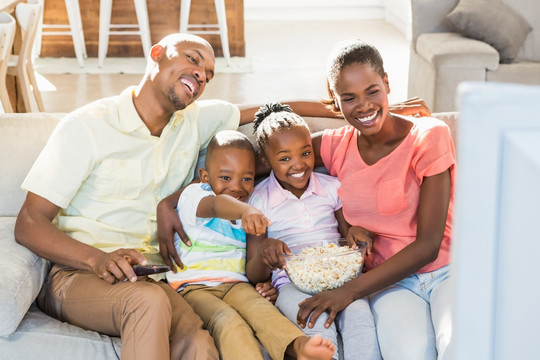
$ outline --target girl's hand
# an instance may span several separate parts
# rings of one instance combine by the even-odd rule
[[[353,300],[351,294],[343,287],[335,289],[321,292],[299,303],[299,310],[297,316],[297,323],[301,328],[305,328],[307,319],[309,318],[309,323],[306,324],[310,328],[313,328],[319,316],[324,312],[328,312],[328,318],[324,326],[326,328],[330,327],[338,313],[347,307]]]
[[[269,281],[257,283],[255,287],[258,293],[269,301],[274,305],[277,298],[277,291],[274,287],[271,282],[271,280],[267,280]]]
[[[269,238],[265,238],[260,245],[258,250],[260,258],[265,265],[272,270],[285,268],[285,261],[284,254],[291,254],[290,250],[287,245],[283,242],[277,239]]]
[[[248,205],[247,209],[243,211],[242,216],[242,225],[244,229],[247,234],[258,235],[264,234],[267,230],[267,226],[271,225],[271,223],[264,214],[254,207],[250,205]]]
[[[375,235],[374,233],[362,227],[358,226],[351,226],[348,231],[347,237],[347,241],[350,247],[356,248],[356,242],[361,242],[366,243],[366,255],[370,255],[372,251],[373,242]]]

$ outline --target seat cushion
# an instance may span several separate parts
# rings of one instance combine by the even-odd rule
[[[504,82],[534,85],[540,85],[540,62],[515,62],[511,64],[502,64],[494,71],[487,71],[487,81],[496,82]]]
[[[511,63],[516,57],[528,34],[532,29],[529,23],[519,14],[513,9],[500,0],[460,0],[456,7],[447,15],[447,19],[459,32],[468,37],[486,42],[495,48],[500,54],[500,59],[501,63]]]
[[[42,360],[55,359],[73,359],[84,360],[107,359],[120,359],[121,345],[121,339],[117,337],[111,337],[92,331],[88,331],[52,318],[40,311],[37,306],[32,305],[15,333],[7,338],[0,338],[0,359],[38,359]]]
[[[32,303],[37,296],[44,282],[45,277],[48,270],[48,265],[47,261],[31,252],[31,251],[17,243],[14,238],[14,233],[15,217],[0,217],[0,247],[2,251],[0,254],[0,282],[2,285],[0,288],[0,326],[0,336],[6,337],[13,333],[16,329]]]

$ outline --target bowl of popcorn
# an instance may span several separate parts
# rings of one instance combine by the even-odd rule
[[[359,242],[354,250],[348,245],[346,239],[338,239],[340,240],[330,241],[324,240],[312,242],[309,246],[292,246],[288,248],[291,250],[292,255],[285,254],[286,267],[286,271],[292,283],[301,291],[310,294],[315,294],[327,290],[337,288],[361,274],[366,252],[366,244]]]

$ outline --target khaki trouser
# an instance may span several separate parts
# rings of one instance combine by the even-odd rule
[[[61,267],[54,265],[38,297],[38,304],[43,311],[53,317],[88,330],[92,330],[112,336],[120,336],[122,340],[121,358],[125,360],[136,359],[178,359],[193,360],[220,359],[210,334],[203,329],[201,320],[183,298],[164,282],[157,282],[145,277],[136,283],[122,282],[112,285],[96,276],[93,272]]]
[[[278,309],[256,291],[253,286],[247,283],[240,282],[236,283],[225,283],[217,286],[193,285],[188,286],[180,293],[193,308],[203,321],[205,326],[212,334],[223,360],[252,360],[263,359],[258,339],[274,360],[283,359],[287,346],[300,336],[306,336],[299,328],[280,313]]]

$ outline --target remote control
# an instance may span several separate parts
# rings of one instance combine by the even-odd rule
[[[136,275],[139,276],[149,275],[154,274],[166,272],[170,270],[170,267],[166,265],[154,265],[148,264],[150,265],[133,265],[133,269]]]

